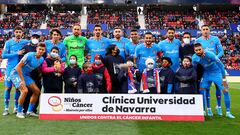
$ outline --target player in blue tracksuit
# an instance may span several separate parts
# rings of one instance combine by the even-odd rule
[[[137,64],[137,66],[140,72],[142,72],[146,67],[145,61],[149,58],[152,58],[156,64],[157,54],[159,51],[159,47],[155,44],[153,44],[153,36],[151,32],[147,32],[146,34],[145,32],[144,39],[144,43],[139,45],[135,48],[134,61],[135,64]]]
[[[130,36],[132,41],[127,44],[126,45],[126,56],[128,60],[133,60],[134,55],[135,51],[135,49],[139,44],[140,46],[138,31],[136,29],[132,29],[130,33]]]
[[[62,35],[60,30],[55,28],[51,30],[50,33],[51,40],[47,40],[45,41],[46,47],[46,53],[50,53],[52,48],[52,47],[57,46],[59,49],[59,56],[62,62],[65,62],[66,60],[66,48],[63,42],[60,41]]]
[[[30,103],[27,112],[27,114],[31,116],[38,116],[37,114],[33,113],[33,111],[35,104],[37,101],[39,94],[40,96],[40,91],[39,89],[33,80],[30,76],[30,72],[38,67],[43,63],[44,59],[42,56],[45,52],[45,44],[43,43],[39,43],[36,49],[36,52],[30,52],[25,55],[17,65],[11,72],[11,80],[16,88],[20,90],[21,93],[18,102],[18,106],[17,115],[15,115],[19,118],[25,118],[25,116],[22,111],[23,111],[23,104],[25,100],[25,98],[28,92],[28,90],[31,90],[33,94],[32,95],[30,99]]]
[[[100,25],[95,25],[94,28],[93,33],[94,37],[89,39],[87,42],[86,47],[86,48],[88,51],[91,57],[90,63],[93,63],[94,62],[94,58],[96,54],[98,54],[102,56],[104,59],[105,57],[106,49],[108,48],[111,43],[110,39],[106,38],[102,36],[102,29]]]
[[[228,89],[227,90],[228,85],[226,81],[225,71],[223,63],[221,62],[217,56],[213,53],[208,51],[204,51],[202,45],[199,43],[198,43],[194,45],[194,49],[195,53],[192,58],[192,61],[193,65],[200,64],[202,65],[204,70],[202,79],[200,83],[200,88],[199,90],[200,92],[203,96],[203,101],[204,109],[205,111],[205,106],[206,90],[210,88],[212,81],[218,88],[218,89],[222,91],[224,95],[224,100],[226,108],[226,117],[231,118],[235,118],[230,112],[230,97]]]
[[[11,39],[6,42],[3,50],[2,57],[4,59],[8,59],[8,62],[6,68],[6,72],[4,84],[5,88],[4,95],[4,106],[5,108],[3,114],[4,116],[9,114],[9,107],[10,93],[12,86],[12,82],[10,79],[10,73],[13,68],[18,64],[19,60],[19,56],[23,55],[25,51],[23,50],[21,50],[24,46],[28,44],[29,42],[28,40],[22,39],[23,31],[23,30],[21,27],[17,26],[14,30],[14,35],[15,37]],[[14,96],[15,103],[14,106],[14,113],[16,113],[18,100],[20,93],[17,89],[16,92]]]
[[[111,44],[113,44],[117,45],[119,50],[120,50],[120,57],[121,55],[124,59],[125,62],[126,58],[126,46],[130,41],[129,39],[122,37],[123,33],[121,29],[122,28],[116,27],[114,29],[113,36],[114,34],[114,38],[112,40]]]
[[[160,51],[164,52],[163,53],[164,58],[165,57],[169,57],[172,61],[172,65],[171,67],[174,72],[176,72],[180,65],[179,56],[179,49],[181,45],[181,41],[177,39],[173,38],[175,37],[175,29],[173,28],[168,28],[167,33],[167,39],[166,39],[162,41],[158,44],[160,49]]]
[[[224,51],[220,41],[218,37],[210,35],[210,29],[208,25],[203,25],[201,28],[202,36],[197,39],[196,38],[196,43],[198,43],[202,44],[203,49],[207,51],[214,52],[212,53],[216,54],[219,59],[224,55]],[[217,105],[216,109],[219,116],[222,116],[221,99],[221,92],[216,85],[216,93]],[[206,93],[207,99],[206,97],[208,112],[208,116],[213,116],[213,114],[211,110],[210,101],[210,89],[207,89]]]

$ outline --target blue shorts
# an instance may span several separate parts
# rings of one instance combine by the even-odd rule
[[[13,84],[14,84],[15,88],[19,88],[20,87],[21,79],[19,75],[16,70],[12,70],[11,75],[11,77],[10,77]],[[23,75],[25,83],[26,83],[26,86],[28,86],[34,83],[35,83],[30,76],[26,75]]]
[[[12,69],[7,69],[6,72],[4,79],[4,86],[10,88],[11,88],[13,84],[11,80],[10,75]]]
[[[219,73],[215,73],[213,74],[204,74],[200,83],[200,88],[206,89],[210,89],[212,82],[214,83],[218,90],[219,89],[221,91],[225,89],[223,85],[222,84],[223,82],[222,75],[221,73],[217,74]]]

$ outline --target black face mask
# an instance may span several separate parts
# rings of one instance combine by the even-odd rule
[[[116,55],[119,55],[120,51],[121,50],[117,49]]]

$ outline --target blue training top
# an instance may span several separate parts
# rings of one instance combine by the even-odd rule
[[[11,39],[7,41],[6,42],[3,50],[2,57],[4,59],[8,59],[7,67],[6,68],[7,70],[11,70],[13,68],[17,65],[19,61],[19,57],[18,52],[19,51],[26,45],[29,44],[29,41],[25,39],[21,39],[19,42],[16,42],[14,38],[12,39]]]
[[[171,68],[175,73],[177,70],[180,66],[180,64],[179,49],[181,45],[181,41],[178,39],[173,39],[173,40],[171,43],[168,39],[164,39],[166,40],[161,41],[158,45],[160,49],[161,52],[162,50],[164,57],[168,57],[172,60],[172,64]]]
[[[224,51],[220,41],[218,37],[216,36],[210,36],[209,39],[205,39],[204,37],[200,37],[194,42],[199,43],[200,43],[205,51],[209,51],[212,52],[217,55],[218,58],[220,58],[224,55]]]
[[[197,64],[201,64],[202,65],[204,70],[204,74],[217,73],[219,73],[223,75],[221,76],[225,76],[225,71],[224,66],[223,64],[217,56],[213,53],[209,51],[205,51],[205,56],[203,57],[199,56],[196,54],[193,55],[192,60],[193,65],[196,66]]]
[[[51,52],[52,47],[56,46],[57,48],[58,46],[59,51],[59,55],[63,63],[64,62],[66,61],[66,48],[63,42],[60,42],[56,45],[53,44],[51,40],[47,40],[45,41],[46,47],[46,52],[49,53]]]
[[[91,61],[89,62],[93,63],[94,62],[94,58],[96,54],[98,54],[102,56],[104,59],[106,51],[106,50],[109,46],[111,43],[110,39],[103,37],[99,40],[96,40],[92,38],[88,40],[87,41],[86,48],[89,52],[91,56]]]
[[[24,57],[20,60],[24,62],[24,66],[22,68],[22,73],[23,75],[27,75],[33,70],[38,67],[43,63],[44,59],[45,58],[41,57],[38,59],[36,57],[36,52],[30,52],[25,55],[24,56]]]

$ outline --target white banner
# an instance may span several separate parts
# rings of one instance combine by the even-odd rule
[[[40,119],[45,120],[150,120],[191,121],[204,121],[203,106],[202,95],[189,95],[153,94],[89,94],[42,94],[40,102]]]

